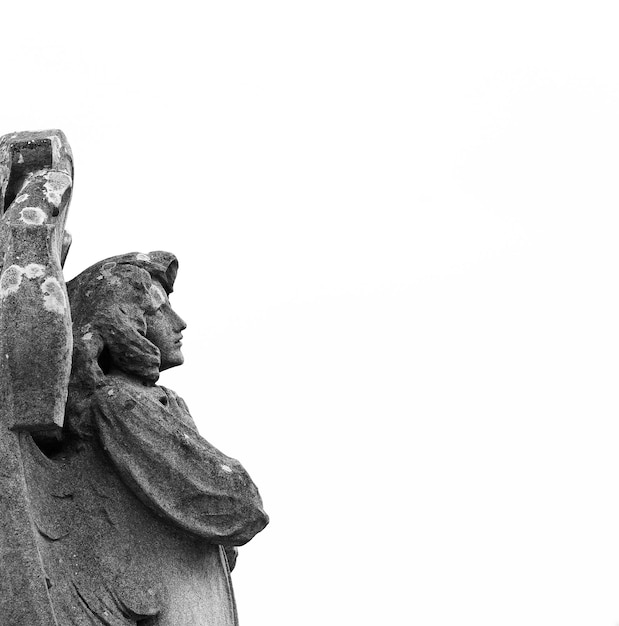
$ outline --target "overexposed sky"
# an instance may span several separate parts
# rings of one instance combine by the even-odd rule
[[[75,154],[76,180],[68,227],[75,240],[65,268],[67,279],[104,257],[131,251],[172,250],[181,262],[173,304],[187,322],[184,365],[161,379],[186,399],[204,437],[245,464],[259,486],[272,522],[241,554],[233,576],[242,626],[618,626],[619,614],[619,8],[615,2],[278,1],[246,2],[57,2],[12,2],[2,6],[0,133],[58,127],[66,132]]]

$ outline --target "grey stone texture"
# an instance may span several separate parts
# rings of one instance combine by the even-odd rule
[[[248,542],[269,523],[257,488],[241,464],[218,450],[199,434],[187,406],[175,392],[157,384],[160,371],[182,364],[181,339],[185,324],[172,308],[169,301],[178,267],[177,258],[169,252],[131,253],[110,258],[91,266],[65,286],[61,268],[71,240],[63,230],[73,182],[72,156],[66,138],[60,131],[18,133],[0,138],[0,243],[2,247],[0,283],[0,622],[1,626],[80,626],[92,625],[225,626],[238,624],[230,576],[236,557],[236,547]]]

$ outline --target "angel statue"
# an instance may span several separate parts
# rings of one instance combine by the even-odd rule
[[[5,242],[5,263],[0,279],[0,344],[7,357],[0,360],[0,388],[4,401],[0,416],[0,522],[0,623],[7,626],[82,626],[100,624],[112,626],[232,626],[238,624],[230,577],[238,547],[249,541],[269,523],[257,489],[243,466],[201,437],[184,401],[171,390],[156,384],[161,371],[182,364],[181,339],[185,324],[172,308],[169,301],[178,268],[177,258],[169,252],[133,253],[112,257],[90,267],[64,286],[60,265],[68,245],[59,216],[69,203],[63,192],[57,215],[33,193],[16,205],[26,184],[22,180],[6,208],[9,235]],[[25,206],[43,211],[45,229],[18,240],[15,223]],[[37,357],[27,345],[36,332]],[[42,390],[48,393],[54,390],[54,401],[43,402]],[[25,176],[31,188],[45,184]],[[34,260],[25,252],[31,248],[39,250]],[[25,310],[35,305],[41,319]],[[5,179],[16,171],[10,162]],[[60,145],[67,145],[63,136],[56,131]],[[47,242],[36,247],[37,236]]]

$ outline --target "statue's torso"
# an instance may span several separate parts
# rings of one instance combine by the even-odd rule
[[[175,527],[138,499],[112,466],[97,438],[83,441],[68,454],[57,460],[47,459],[31,441],[25,440],[25,453],[28,481],[34,505],[34,518],[40,534],[39,546],[49,581],[49,591],[59,624],[77,626],[102,623],[118,626],[141,624],[164,626],[233,626],[236,622],[236,613],[226,558],[223,548]],[[157,398],[162,394],[161,388],[153,387],[149,390],[140,389],[140,393],[150,392]]]

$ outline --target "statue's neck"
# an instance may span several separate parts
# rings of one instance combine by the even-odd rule
[[[138,376],[134,374],[128,373],[122,370],[115,367],[112,367],[107,374],[108,377],[119,378],[132,383],[136,385],[142,385],[146,387],[153,387],[157,383]]]

